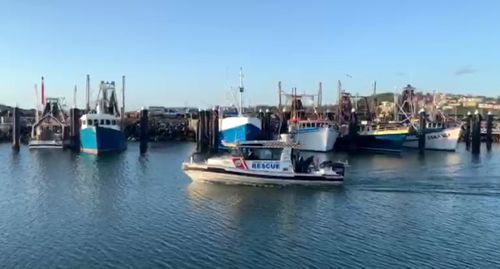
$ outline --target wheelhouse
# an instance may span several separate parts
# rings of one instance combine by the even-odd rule
[[[80,124],[82,129],[86,128],[95,127],[103,127],[115,129],[120,129],[120,119],[112,115],[104,114],[86,114],[80,118]]]

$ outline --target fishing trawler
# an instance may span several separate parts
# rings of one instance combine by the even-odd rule
[[[358,133],[356,139],[356,144],[358,149],[365,150],[387,152],[401,152],[403,148],[403,145],[406,140],[409,133],[409,127],[397,125],[383,125],[379,124],[375,125],[370,125],[365,122],[361,122],[361,129]]]
[[[45,105],[43,110],[41,116],[38,116],[38,111],[36,111],[38,120],[33,124],[29,144],[30,149],[63,149],[67,144],[66,134],[68,129],[67,128],[66,117],[63,111],[61,103],[59,98],[47,98],[43,102]]]
[[[290,126],[291,127],[288,134],[296,138],[296,140],[300,146],[300,149],[307,151],[326,152],[333,150],[336,141],[338,136],[338,132],[333,122],[326,120],[316,119],[318,120],[312,120],[308,119],[302,120],[293,120],[292,118]]]
[[[67,135],[67,127],[66,116],[63,110],[63,98],[46,98],[45,93],[44,76],[41,79],[41,103],[43,106],[41,113],[38,109],[39,102],[38,101],[38,93],[35,85],[35,90],[36,102],[35,107],[37,107],[35,114],[35,122],[32,126],[29,144],[29,149],[63,149],[68,144]]]
[[[461,127],[457,126],[447,126],[442,123],[438,123],[432,122],[426,124],[425,135],[425,149],[434,150],[451,151],[455,151],[457,147],[460,136],[461,131]],[[408,136],[404,144],[405,147],[412,148],[418,148],[418,142],[419,140],[417,134],[413,134]],[[419,132],[416,129],[414,133]]]
[[[87,153],[96,154],[122,151],[126,149],[126,139],[121,127],[122,115],[119,110],[115,86],[115,82],[107,82],[101,81],[95,110],[91,111],[80,118],[81,128],[80,132],[81,146],[81,151]]]
[[[245,141],[255,140],[259,138],[261,134],[262,124],[260,119],[256,117],[244,115],[243,112],[243,101],[242,96],[244,92],[243,80],[243,76],[242,69],[240,69],[239,101],[239,106],[237,109],[237,115],[229,114],[225,117],[224,111],[219,111],[219,115],[221,115],[219,125],[219,134],[220,140],[229,143],[234,143],[238,142]]]
[[[207,157],[199,153],[195,153],[188,162],[183,163],[182,167],[185,173],[194,181],[204,181],[231,184],[256,185],[308,185],[312,186],[331,185],[341,184],[344,179],[346,164],[341,162],[335,162],[327,161],[320,164],[315,164],[312,156],[306,159],[303,158],[298,151],[299,148],[297,144],[280,141],[247,141],[225,146],[231,149],[231,154],[220,154]]]
[[[338,116],[341,134],[336,144],[336,148],[350,149],[390,153],[400,153],[403,149],[403,145],[406,139],[409,134],[410,128],[395,122],[382,123],[375,115],[373,107],[376,107],[376,100],[370,102],[367,97],[354,97],[342,90],[339,82],[338,94],[339,94]],[[363,116],[365,120],[358,121],[358,116]],[[374,83],[374,93],[376,85]],[[354,104],[350,101],[354,99]],[[362,111],[357,110],[361,107]]]
[[[428,115],[426,115],[425,132],[425,149],[431,150],[452,151],[456,150],[460,136],[461,128],[457,122],[450,118],[447,118],[441,111],[436,102],[436,95],[432,95],[432,102],[428,102],[424,104],[428,111]],[[415,93],[415,88],[408,84],[403,90],[400,98],[398,101],[399,117],[411,127],[413,131],[408,136],[404,144],[405,147],[412,148],[418,148],[418,135],[420,127],[420,122],[419,115],[425,110],[421,109],[417,114],[417,99]]]
[[[333,150],[336,141],[339,134],[335,123],[329,119],[321,118],[320,113],[313,113],[316,117],[308,118],[305,117],[305,110],[304,103],[308,100],[314,103],[314,95],[305,95],[307,94],[298,95],[295,88],[292,94],[284,94],[291,109],[292,118],[288,122],[288,134],[282,134],[282,137],[287,136],[294,138],[299,145],[301,150],[321,152],[327,152]],[[321,90],[321,86],[318,95],[318,99],[320,99]],[[317,106],[320,107],[319,101]]]
[[[46,149],[50,148],[61,149],[65,146],[65,136],[67,129],[66,117],[64,114],[59,98],[48,98],[44,101],[45,105],[39,120],[31,127],[31,138],[28,145],[30,149],[38,149],[42,148]]]

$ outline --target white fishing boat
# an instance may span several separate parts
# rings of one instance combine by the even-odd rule
[[[344,178],[346,165],[344,163],[327,161],[320,164],[315,164],[312,156],[304,160],[298,151],[298,145],[279,141],[247,141],[239,143],[225,146],[231,148],[231,153],[211,156],[207,158],[200,154],[195,153],[188,162],[183,163],[183,171],[194,181],[205,181],[232,184],[255,185],[310,185],[314,186],[323,185],[334,185],[341,184]]]
[[[292,117],[288,122],[288,133],[280,135],[283,137],[288,136],[287,140],[291,138],[300,145],[300,149],[307,151],[325,152],[332,151],[339,134],[337,127],[333,121],[326,119],[326,117],[317,111],[317,107],[321,107],[321,83],[318,95],[304,94],[298,95],[295,88],[291,94],[285,94],[280,91],[280,100],[284,95],[287,106],[289,106]],[[311,113],[312,117],[306,117],[306,105],[308,104],[314,108],[309,108],[315,113]],[[318,101],[314,100],[317,96]]]
[[[425,149],[434,150],[451,151],[455,151],[457,147],[460,136],[461,129],[459,126],[449,127],[439,123],[428,123],[426,127],[425,138]],[[418,148],[418,143],[419,139],[417,135],[409,135],[405,141],[404,146],[410,148]]]
[[[338,137],[339,133],[337,129],[332,121],[324,120],[298,120],[290,124],[290,128],[289,133],[281,136],[289,136],[293,137],[298,144],[300,149],[306,151],[327,152],[333,150],[336,141]]]

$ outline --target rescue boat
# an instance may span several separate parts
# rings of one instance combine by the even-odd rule
[[[183,163],[182,167],[185,173],[194,181],[204,181],[231,184],[256,185],[309,185],[313,186],[336,185],[343,183],[347,163],[326,161],[316,165],[312,156],[304,160],[299,151],[300,145],[282,141],[245,141],[230,145],[226,144],[225,147],[231,150],[227,153],[221,153],[210,156],[199,153],[193,154],[189,161]]]

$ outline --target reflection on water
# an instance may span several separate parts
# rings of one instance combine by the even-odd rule
[[[3,268],[46,268],[63,267],[98,268],[229,267],[275,268],[280,267],[420,267],[432,265],[438,267],[499,267],[500,254],[490,251],[499,248],[500,210],[500,146],[495,144],[493,150],[474,157],[462,147],[457,153],[430,152],[420,155],[414,150],[398,155],[331,153],[315,155],[316,162],[333,159],[350,163],[344,186],[329,188],[285,187],[252,187],[191,182],[179,168],[194,147],[191,143],[151,144],[148,154],[141,156],[137,144],[130,144],[127,151],[117,155],[97,156],[61,151],[30,151],[23,147],[19,153],[13,153],[8,144],[0,145],[0,262]]]

